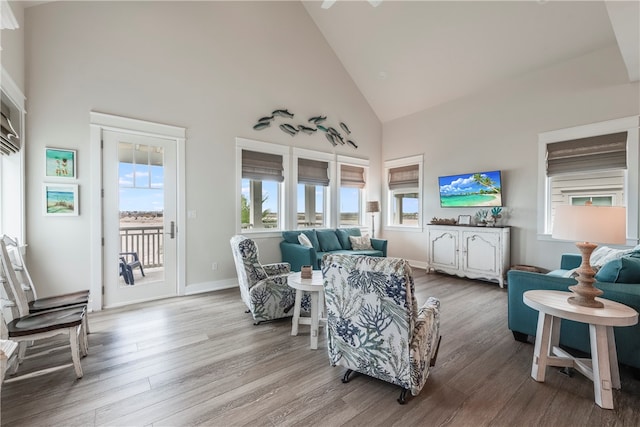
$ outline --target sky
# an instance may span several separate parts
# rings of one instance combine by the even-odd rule
[[[479,192],[482,189],[487,189],[473,180],[473,173],[469,174],[465,174],[442,177],[439,178],[440,193],[443,195],[453,195],[475,193]],[[500,171],[493,171],[491,172],[482,172],[481,175],[488,176],[495,184],[497,188],[501,187],[500,176]]]
[[[164,184],[163,169],[161,166],[151,166],[136,164],[134,172],[134,165],[129,163],[119,163],[119,170],[120,200],[120,211],[163,211],[164,203],[164,193],[163,188]]]

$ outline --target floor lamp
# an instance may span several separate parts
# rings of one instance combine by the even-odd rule
[[[604,292],[594,286],[594,272],[590,264],[590,258],[592,253],[597,246],[594,242],[610,244],[626,244],[626,211],[625,207],[597,206],[588,205],[584,206],[560,205],[555,210],[552,238],[577,241],[576,245],[582,254],[582,262],[578,270],[577,285],[568,287],[575,295],[569,297],[568,302],[574,305],[598,308],[602,308],[604,304],[594,299]]]
[[[372,219],[372,238],[375,238],[375,231],[374,214],[380,211],[379,206],[379,202],[377,201],[368,201],[366,207],[366,211],[367,213],[371,213]]]

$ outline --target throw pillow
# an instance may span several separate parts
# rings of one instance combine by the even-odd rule
[[[303,234],[307,236],[312,244],[313,248],[317,251],[321,250],[320,249],[319,241],[317,235],[315,228],[310,230],[303,230],[302,233]]]
[[[601,267],[610,261],[620,258],[624,256],[633,251],[633,249],[618,249],[612,248],[605,246],[599,246],[592,254],[590,260],[590,265],[593,267]]]
[[[360,228],[344,228],[342,229],[337,229],[336,232],[341,245],[343,250],[351,250],[352,248],[351,243],[349,239],[350,236],[361,236]]]
[[[362,236],[348,236],[351,243],[353,250],[372,250],[371,241],[368,235],[366,234]]]
[[[603,266],[598,272],[595,277],[597,281],[602,282],[625,283],[635,284],[640,282],[640,258],[629,256],[626,256],[610,261]]]
[[[300,244],[301,245],[307,247],[312,248],[313,246],[310,240],[305,234],[301,233],[298,236],[298,240]]]
[[[332,251],[341,250],[342,248],[339,241],[337,236],[334,230],[316,230],[317,237],[320,244],[320,250],[324,252]]]
[[[579,268],[573,268],[575,269],[567,270],[561,275],[561,277],[568,278],[574,278],[578,276],[577,269]]]

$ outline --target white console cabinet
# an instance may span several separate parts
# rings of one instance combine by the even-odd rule
[[[438,225],[428,225],[428,271],[434,270],[469,278],[497,281],[500,287],[504,287],[504,279],[510,264],[510,227],[482,227]]]

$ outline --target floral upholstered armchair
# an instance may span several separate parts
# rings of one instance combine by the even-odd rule
[[[439,344],[439,300],[431,296],[419,310],[414,293],[414,284],[409,264],[406,260],[394,258],[383,258],[336,254],[324,256],[322,268],[327,316],[327,342],[330,364],[348,368],[341,381],[348,382],[354,371],[398,385],[403,389],[397,402],[404,404],[408,390],[415,396],[420,392],[428,377],[430,368],[434,364]]]
[[[260,264],[258,257],[258,249],[254,241],[241,235],[235,235],[230,240],[237,273],[242,299],[253,316],[255,326],[260,322],[292,316],[295,299],[295,290],[287,285],[287,278],[290,272],[290,267],[289,263]],[[311,307],[308,295],[303,300],[302,305],[303,309]]]

